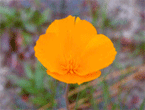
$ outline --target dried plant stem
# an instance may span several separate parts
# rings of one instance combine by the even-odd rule
[[[67,84],[66,87],[65,96],[66,106],[67,110],[69,110],[69,102],[68,98],[69,86],[71,85]]]

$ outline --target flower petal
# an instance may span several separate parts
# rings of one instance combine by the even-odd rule
[[[72,45],[73,45],[71,49],[72,51],[73,54],[74,52],[74,58],[75,58],[79,57],[81,53],[84,49],[90,40],[96,35],[97,35],[97,32],[95,28],[92,24],[85,20],[81,20],[78,16],[75,21],[75,25],[74,30],[72,34]]]
[[[44,66],[45,67],[51,71],[52,72],[57,72],[61,74],[66,74],[62,72],[64,71],[61,71],[60,64],[60,62],[64,61],[63,53],[62,49],[63,51],[64,45],[63,46],[64,42],[64,38],[62,37],[57,37],[56,34],[52,33],[46,33],[48,34],[41,35],[36,43],[36,46],[34,47],[35,53],[35,55],[38,59]]]
[[[56,20],[50,24],[50,25],[46,31],[46,33],[55,33],[59,35],[65,33],[69,31],[69,32],[73,30],[75,22],[75,17],[74,17],[70,15],[67,17],[62,19]]]
[[[85,75],[89,73],[91,73],[95,71],[97,71],[106,67],[110,65],[114,60],[117,53],[114,48],[113,44],[109,38],[104,35],[100,34],[96,35],[92,40],[90,40],[83,53],[82,54],[81,61],[80,66],[81,64],[81,68],[79,70],[78,74],[81,75]]]
[[[97,78],[101,75],[101,71],[98,71],[84,76],[80,76],[76,74],[75,75],[73,74],[69,74],[61,75],[57,73],[53,73],[48,70],[47,69],[47,74],[58,80],[69,84],[73,84],[78,83],[79,85],[85,82],[87,82],[93,80]]]
[[[84,34],[82,35],[88,34],[86,35],[92,35],[97,34],[97,32],[94,26],[89,22],[85,20],[81,20],[78,16],[75,21],[75,34],[80,35]],[[75,36],[74,35],[74,37],[75,37]],[[90,36],[88,36],[88,37],[89,37]]]
[[[38,40],[34,49],[35,51],[35,55],[42,64],[48,69],[52,72],[56,72],[60,74],[65,74],[67,73],[63,71],[61,67],[61,64],[64,64],[66,59],[64,58],[70,55],[71,46],[71,32],[74,28],[74,23],[75,17],[69,16],[68,17],[60,20],[55,20],[48,28],[46,32],[46,34],[40,36],[40,38]]]

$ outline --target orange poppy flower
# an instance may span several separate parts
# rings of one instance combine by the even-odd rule
[[[35,55],[38,59],[47,69],[47,74],[58,80],[69,84],[76,83],[81,84],[81,83],[93,80],[97,78],[101,75],[101,71],[100,70],[110,65],[113,61],[114,60],[117,53],[114,48],[113,44],[109,38],[102,34],[97,34],[97,32],[95,28],[92,24],[85,20],[81,20],[79,17],[76,18],[70,15],[64,19],[56,20],[50,24],[45,34],[41,35],[37,42],[36,41],[36,46],[34,47],[35,53]]]

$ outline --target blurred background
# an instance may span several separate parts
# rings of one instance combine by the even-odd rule
[[[68,16],[69,15],[77,16],[90,22],[95,26],[98,32],[106,35],[112,40],[118,53],[115,60],[112,65],[102,70],[102,75],[97,79],[83,84],[79,86],[76,84],[70,86],[69,99],[71,109],[82,110],[145,110],[145,0],[0,0],[0,109],[8,110],[25,109],[64,110],[66,105],[63,95],[64,95],[66,84],[58,81],[47,75],[46,70],[36,58],[34,55],[34,49],[35,43],[41,34],[44,34],[50,23],[56,19],[60,19]]]

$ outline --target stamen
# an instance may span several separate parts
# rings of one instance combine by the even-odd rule
[[[66,59],[65,62],[66,60],[65,64],[62,64],[61,66],[62,70],[69,74],[76,74],[77,72],[78,67],[79,67],[76,62],[77,61],[73,60],[71,55],[70,54],[69,58]]]

